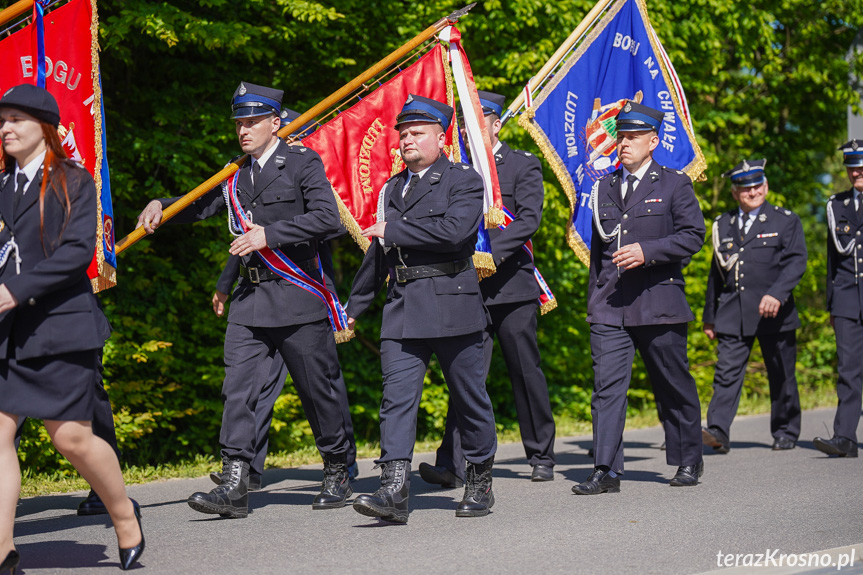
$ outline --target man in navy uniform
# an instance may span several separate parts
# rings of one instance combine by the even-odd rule
[[[269,436],[274,407],[282,391],[288,372],[287,367],[279,354],[275,352],[271,358],[273,362],[267,381],[261,391],[255,410],[256,437],[253,457],[250,462],[249,481],[249,492],[259,491],[263,486],[262,477],[268,450]],[[240,274],[241,258],[231,254],[217,282],[216,289],[212,298],[213,311],[220,317],[224,314],[225,305]],[[345,401],[342,408],[350,444],[346,457],[350,479],[354,480],[358,473],[356,461],[356,447],[348,403]],[[335,283],[331,249],[328,240],[319,240],[318,247],[322,268],[327,287],[334,291]],[[332,368],[337,374],[334,382],[337,388],[339,398],[347,400],[347,394],[340,366],[337,362]],[[314,125],[310,124],[289,135],[289,142],[293,145],[302,145],[300,138],[308,135],[314,131]],[[288,108],[283,108],[280,117],[280,126],[284,127],[300,117],[300,113]],[[211,472],[210,477],[216,484],[222,483],[222,473]]]
[[[381,487],[372,495],[359,495],[353,504],[358,513],[394,522],[407,523],[409,511],[410,466],[416,435],[416,422],[425,373],[432,354],[436,354],[451,394],[467,462],[464,497],[457,507],[456,517],[486,516],[494,502],[492,487],[492,467],[496,444],[494,417],[484,380],[483,335],[487,320],[472,259],[478,226],[483,212],[483,180],[469,165],[452,163],[442,152],[453,113],[452,108],[433,99],[410,95],[398,116],[395,127],[399,132],[401,156],[407,168],[386,182],[376,224],[362,232],[372,241],[354,281],[347,309],[350,326],[367,308],[389,275],[381,332],[381,360],[383,376],[383,397],[381,407]]]
[[[313,509],[341,508],[351,493],[346,460],[349,442],[341,404],[347,401],[334,383],[333,365],[338,362],[333,333],[326,306],[319,297],[272,272],[258,251],[268,247],[279,251],[313,280],[322,282],[318,268],[317,241],[339,229],[339,217],[336,201],[319,155],[305,146],[290,146],[278,138],[283,91],[243,82],[233,94],[232,113],[242,151],[252,156],[239,171],[236,187],[242,210],[250,216],[249,229],[231,243],[230,254],[241,256],[240,281],[234,292],[225,337],[225,378],[222,390],[224,409],[220,439],[223,462],[222,483],[208,493],[194,493],[187,502],[197,511],[231,517],[247,517],[248,509],[249,464],[254,456],[256,435],[255,408],[272,366],[269,357],[278,352],[288,367],[324,460],[323,487],[313,503]],[[191,222],[211,217],[226,208],[221,187],[216,187],[171,220],[178,223]],[[149,234],[161,223],[162,208],[179,198],[152,201],[139,217],[139,222]]]
[[[797,350],[796,331],[800,324],[792,292],[806,271],[807,254],[802,226],[799,218],[789,210],[767,203],[768,182],[764,170],[766,160],[742,161],[722,176],[731,178],[733,196],[740,206],[716,217],[712,232],[714,256],[708,281],[703,319],[705,335],[718,343],[712,398],[707,413],[707,427],[702,430],[703,442],[721,454],[730,450],[730,427],[738,409],[747,363],[754,340],[758,338],[767,370],[771,399],[771,433],[774,439],[772,450],[794,449],[800,432],[801,410],[795,372]]]
[[[667,464],[678,467],[671,486],[694,486],[703,472],[699,400],[687,357],[687,322],[695,319],[686,301],[682,269],[685,261],[701,249],[705,232],[704,221],[688,175],[657,164],[651,156],[659,141],[658,133],[664,113],[629,100],[617,117],[617,155],[623,167],[595,183],[590,199],[594,217],[588,295],[587,319],[591,332],[591,351],[595,377],[591,405],[594,437],[595,469],[585,481],[571,488],[575,493],[587,495],[619,491],[624,462],[622,437],[626,414],[626,398],[636,348],[640,353],[652,384],[665,431]]]
[[[861,392],[863,388],[863,196],[863,140],[853,139],[839,148],[844,153],[844,164],[852,186],[850,190],[831,196],[827,203],[828,226],[827,305],[835,332],[837,345],[838,375],[837,388],[838,404],[834,422],[833,438],[827,439],[816,437],[813,444],[822,452],[841,457],[858,457],[857,431],[861,413]]]
[[[532,153],[512,149],[498,138],[506,97],[492,92],[477,91],[493,149],[504,207],[515,217],[503,230],[496,228],[489,230],[493,257],[497,271],[479,284],[492,321],[484,333],[486,374],[490,368],[495,334],[498,339],[511,381],[522,441],[528,461],[532,468],[531,479],[535,481],[553,481],[555,427],[546,380],[540,364],[540,355],[536,335],[540,289],[535,277],[533,257],[523,248],[538,228],[541,221],[544,194],[541,163]],[[465,461],[451,403],[444,435],[437,453],[435,466],[420,462],[420,475],[425,481],[447,487],[456,487],[463,483]]]

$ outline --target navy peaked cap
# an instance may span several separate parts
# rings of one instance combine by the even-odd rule
[[[843,152],[843,164],[847,167],[863,167],[863,141],[855,139],[852,139],[838,148]]]
[[[506,98],[502,95],[493,92],[478,90],[478,94],[484,115],[494,114],[501,118],[506,102]]]
[[[760,185],[766,180],[764,169],[766,164],[766,158],[759,160],[744,160],[735,166],[730,170],[725,172],[720,176],[730,178],[734,187],[752,187]]]
[[[401,111],[397,116],[395,128],[398,129],[401,124],[412,122],[431,122],[440,124],[444,131],[447,131],[452,120],[453,114],[453,108],[443,103],[433,99],[411,94],[407,99]]]
[[[301,113],[288,108],[283,108],[280,114],[280,128],[288,125],[301,116]],[[288,136],[294,138],[301,137],[305,137],[313,133],[318,128],[314,121],[312,121],[297,129]]]
[[[280,115],[283,91],[276,89],[257,85],[242,81],[232,96],[232,119],[250,117],[271,114]]]
[[[660,111],[630,100],[624,106],[617,116],[617,131],[644,131],[649,130],[658,131],[664,117],[664,113]]]
[[[46,89],[29,84],[22,84],[11,88],[0,98],[0,107],[6,107],[20,110],[38,119],[55,127],[59,127],[60,117],[59,109],[56,99]]]

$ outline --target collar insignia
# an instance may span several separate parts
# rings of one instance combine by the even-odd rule
[[[767,218],[766,214],[762,213],[758,216],[758,220],[763,223],[764,222],[768,219]]]

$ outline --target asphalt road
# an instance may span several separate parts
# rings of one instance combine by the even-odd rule
[[[246,519],[228,520],[198,514],[185,503],[189,494],[213,487],[208,477],[129,486],[130,495],[140,501],[147,544],[139,572],[154,574],[269,574],[512,573],[663,573],[702,573],[724,568],[723,573],[834,573],[843,553],[854,553],[856,566],[843,568],[842,573],[863,573],[863,515],[861,501],[863,459],[830,459],[813,448],[811,439],[832,427],[833,409],[805,412],[801,440],[793,452],[772,452],[768,416],[738,418],[732,429],[732,451],[725,456],[705,451],[705,475],[697,488],[672,488],[667,484],[674,472],[656,446],[664,439],[660,428],[627,431],[625,435],[626,470],[620,494],[574,496],[569,488],[589,475],[593,461],[587,457],[590,436],[559,438],[556,445],[558,463],[554,482],[534,484],[520,444],[500,445],[494,471],[495,507],[486,518],[456,518],[453,514],[462,490],[445,490],[426,484],[415,471],[420,461],[432,462],[433,454],[416,455],[413,463],[411,513],[408,525],[392,525],[359,515],[349,506],[339,510],[313,511],[310,504],[320,485],[320,465],[266,471],[263,491],[251,495],[252,514]],[[24,575],[104,573],[119,572],[118,554],[113,530],[104,518],[78,518],[74,511],[84,493],[28,498],[19,506],[15,534]],[[789,568],[790,558],[778,566],[780,555],[832,550],[832,554],[821,558],[825,567]],[[379,476],[371,460],[362,460],[355,493],[367,493],[376,490]],[[768,567],[754,566],[762,553]]]

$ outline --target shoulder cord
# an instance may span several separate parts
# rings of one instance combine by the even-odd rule
[[[832,206],[833,202],[832,200],[828,200],[827,205],[827,214],[828,224],[833,241],[838,253],[843,256],[849,256],[854,249],[856,244],[856,238],[852,238],[846,246],[842,246],[836,234],[836,226],[835,217]],[[858,258],[854,257],[853,256],[855,284],[859,284]]]

